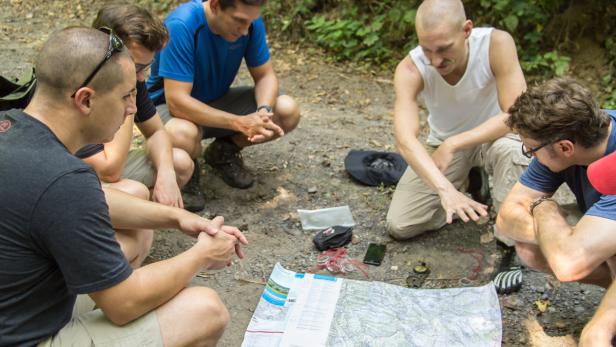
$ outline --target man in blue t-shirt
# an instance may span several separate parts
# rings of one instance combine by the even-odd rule
[[[600,110],[588,89],[570,78],[557,78],[532,88],[521,95],[509,110],[508,126],[520,135],[523,143],[522,152],[528,157],[534,157],[526,171],[504,201],[497,218],[497,232],[516,240],[516,251],[521,260],[529,266],[553,274],[561,281],[579,281],[608,287],[612,281],[613,257],[616,253],[616,196],[602,194],[596,191],[589,182],[586,173],[588,164],[616,151],[616,112]],[[551,196],[563,182],[567,184],[575,196],[578,208],[584,215],[575,226],[569,225],[565,219],[566,213]]]
[[[293,130],[299,122],[299,106],[291,97],[279,94],[278,81],[273,69],[267,44],[264,24],[260,16],[260,8],[265,0],[210,0],[205,2],[194,0],[180,6],[166,18],[165,22],[170,34],[170,43],[157,55],[148,84],[152,98],[171,135],[175,145],[187,151],[194,160],[201,154],[201,139],[206,138],[216,138],[204,152],[204,159],[228,185],[238,188],[249,188],[255,180],[244,166],[240,151],[247,146],[276,139]],[[230,88],[243,59],[254,81],[254,87]],[[199,171],[197,168],[183,192],[191,194],[200,194]]]

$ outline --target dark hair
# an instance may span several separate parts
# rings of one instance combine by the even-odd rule
[[[224,10],[230,7],[235,7],[236,2],[239,1],[244,4],[250,6],[261,6],[265,4],[267,0],[219,0],[220,7]]]
[[[566,139],[579,144],[585,148],[590,148],[600,143],[607,135],[611,117],[600,109],[592,96],[591,91],[571,78],[556,78],[534,86],[520,95],[509,109],[509,117],[506,122],[509,127],[523,136],[546,143]]]
[[[92,25],[93,28],[108,27],[112,29],[127,45],[130,42],[135,42],[154,52],[161,50],[170,38],[167,30],[163,23],[157,18],[153,16],[144,8],[133,4],[123,3],[107,4],[100,9],[97,16]]]
[[[43,46],[37,58],[36,64],[37,84],[37,94],[40,90],[49,95],[59,97],[71,94],[84,80],[102,60],[109,46],[109,35],[93,28],[81,27],[70,27],[58,31],[51,34]],[[124,76],[119,60],[122,55],[128,59],[128,54],[125,49],[122,53],[115,54],[107,61],[96,75],[89,85],[94,89],[104,93],[110,91],[123,81]]]

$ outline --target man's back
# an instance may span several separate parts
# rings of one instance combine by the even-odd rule
[[[58,331],[70,318],[76,294],[95,290],[104,284],[128,276],[131,272],[120,251],[100,246],[108,242],[115,242],[107,213],[107,209],[97,177],[89,167],[72,155],[47,126],[19,110],[12,110],[0,115],[0,175],[3,179],[0,191],[0,249],[0,345],[30,345]]]

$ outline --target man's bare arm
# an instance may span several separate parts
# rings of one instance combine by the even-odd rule
[[[579,347],[611,347],[612,345],[611,341],[616,333],[616,284],[612,283],[612,284],[604,296],[594,315],[584,328],[581,335],[579,343]]]
[[[487,212],[487,207],[474,201],[458,191],[439,169],[417,137],[419,133],[419,112],[417,102],[417,96],[423,88],[423,82],[422,77],[409,56],[407,56],[399,64],[396,70],[394,79],[395,95],[394,120],[396,144],[399,151],[409,165],[422,180],[440,196],[442,205],[446,213],[446,223],[451,223],[453,219],[453,214],[457,214],[465,223],[470,219],[478,220],[480,215],[485,216]]]
[[[264,105],[268,105],[274,108],[279,91],[279,87],[278,80],[272,65],[271,59],[265,63],[257,67],[249,68],[249,71],[255,84],[255,97],[257,106]]]
[[[211,269],[220,269],[229,264],[234,253],[234,245],[238,242],[234,237],[223,232],[218,232],[213,237],[201,232],[196,244],[188,250],[175,257],[162,261],[150,264],[136,270],[124,281],[110,288],[90,294],[91,297],[109,319],[116,324],[123,325],[130,322],[151,311],[169,300],[181,290],[187,286],[189,282],[198,272],[203,267]]]
[[[104,144],[104,150],[83,160],[93,168],[102,181],[110,183],[120,181],[123,168],[126,162],[133,134],[133,116],[128,116],[120,128],[116,133],[112,141]]]
[[[529,207],[532,202],[539,197],[552,194],[534,190],[525,186],[519,182],[517,182],[504,200],[497,216],[496,223],[497,233],[512,239],[518,242],[537,244],[534,231],[533,218],[530,212]]]
[[[566,222],[565,215],[556,202],[552,201],[545,201],[537,206],[533,211],[535,232],[538,243],[553,272],[560,281],[575,281],[585,278],[599,266],[604,263],[611,257],[616,254],[616,239],[613,234],[616,229],[616,221],[600,217],[587,215],[583,216],[574,228]]]
[[[173,159],[173,149],[171,140],[157,112],[156,114],[145,122],[137,123],[138,127],[146,139],[146,146],[148,155],[151,160],[156,170],[156,180],[154,184],[152,196],[153,200],[166,205],[183,208],[183,203],[175,171]]]

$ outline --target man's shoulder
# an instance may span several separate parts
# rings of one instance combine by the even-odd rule
[[[165,19],[165,23],[167,26],[180,23],[188,28],[197,27],[202,24],[201,21],[202,12],[204,11],[203,6],[201,2],[194,1],[190,1],[181,5],[176,9]]]

